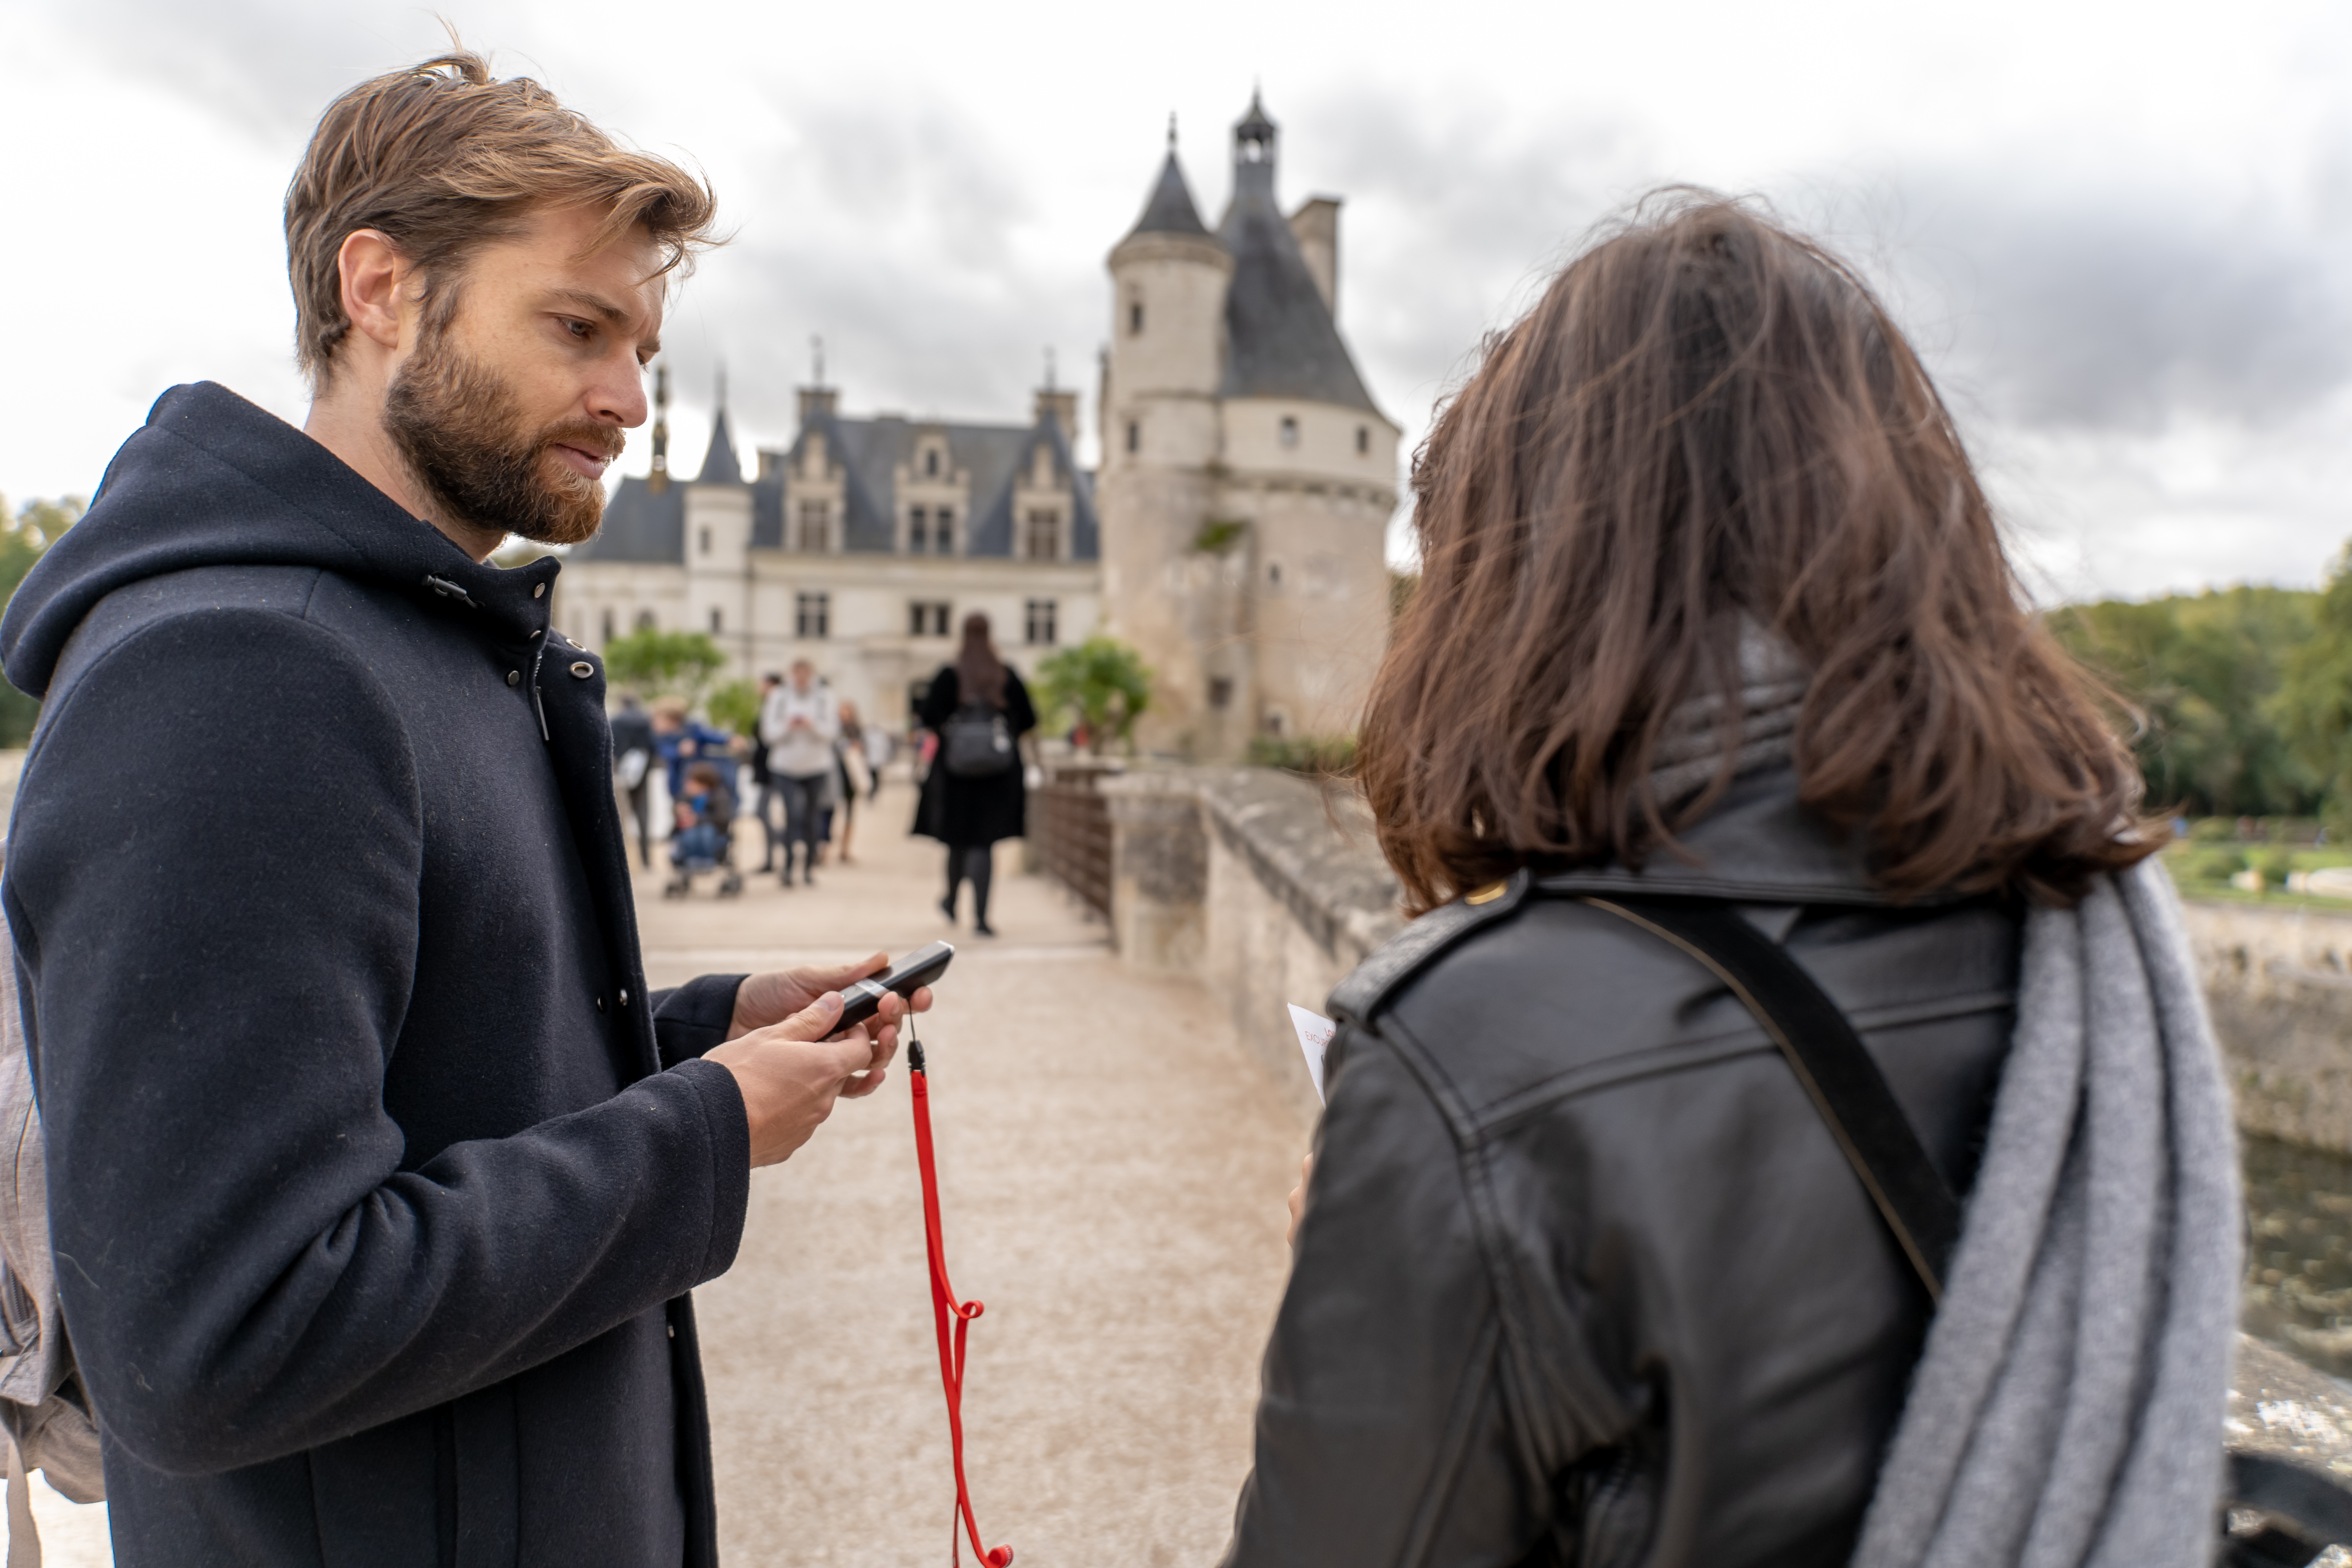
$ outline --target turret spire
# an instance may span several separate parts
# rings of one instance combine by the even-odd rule
[[[652,430],[652,455],[648,488],[657,493],[667,489],[669,480],[667,467],[668,428],[667,422],[667,412],[668,402],[668,371],[666,363],[656,366],[655,377],[655,419]]]

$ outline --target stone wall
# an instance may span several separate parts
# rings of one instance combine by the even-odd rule
[[[2352,916],[2248,904],[2200,901],[2184,906],[2187,925],[2235,1089],[2240,1126],[2250,1132],[2352,1154]]]
[[[1396,883],[1380,855],[1360,802],[1294,775],[1270,770],[1197,768],[1132,773],[1102,782],[1114,828],[1113,936],[1128,963],[1196,975],[1224,1002],[1240,1037],[1270,1070],[1302,1122],[1311,1123],[1319,1110],[1287,1014],[1289,1003],[1321,1014],[1336,983],[1402,926]]]

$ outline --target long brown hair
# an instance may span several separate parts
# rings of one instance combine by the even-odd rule
[[[962,643],[955,666],[958,675],[958,702],[980,702],[992,709],[1003,708],[1007,672],[991,641],[991,623],[984,613],[975,611],[966,616],[961,626]]]
[[[1488,342],[1480,365],[1443,411],[1413,467],[1422,577],[1377,677],[1362,728],[1359,769],[1388,859],[1422,909],[1528,864],[1642,863],[1706,810],[1730,780],[1737,705],[1725,704],[1723,763],[1712,786],[1684,805],[1658,800],[1649,780],[1660,732],[1675,706],[1695,692],[1738,689],[1736,633],[1742,612],[1785,638],[1812,671],[1793,742],[1802,800],[1833,822],[1865,834],[1875,883],[1894,895],[2004,889],[2066,900],[2095,873],[2127,866],[2153,850],[2132,828],[2139,778],[2095,707],[2093,689],[2027,607],[1953,422],[1911,349],[1866,286],[1836,257],[1736,203],[1683,191],[1654,199],[1562,270],[1527,316]]]

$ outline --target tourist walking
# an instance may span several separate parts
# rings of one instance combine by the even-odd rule
[[[753,815],[758,818],[762,831],[762,861],[758,870],[766,873],[774,871],[776,852],[782,837],[778,817],[782,805],[782,793],[769,762],[769,747],[761,731],[769,698],[783,684],[781,675],[772,672],[762,675],[758,688],[759,706],[752,726],[751,763],[756,796]]]
[[[1255,1457],[1226,1561],[1235,1568],[1308,1563],[1974,1565],[2211,1563],[2242,1226],[2227,1092],[2131,758],[2021,592],[1954,425],[1907,342],[1848,266],[1739,205],[1685,195],[1645,212],[1570,263],[1444,407],[1413,472],[1420,579],[1368,698],[1358,763],[1382,848],[1418,918],[1337,988],[1318,1151],[1295,1205],[1295,1265],[1266,1354]]]
[[[955,921],[961,887],[968,879],[973,889],[974,934],[993,936],[987,916],[994,842],[1024,835],[1026,791],[1020,740],[1036,726],[1034,710],[1022,679],[996,655],[987,616],[977,611],[964,617],[960,657],[939,670],[921,699],[917,721],[936,738],[931,763],[922,784],[914,829],[947,846],[947,889],[940,906],[950,922]]]
[[[839,725],[837,705],[829,689],[817,679],[812,662],[803,658],[791,665],[789,680],[770,693],[762,708],[760,728],[772,777],[782,794],[785,819],[781,885],[793,886],[795,847],[799,849],[802,883],[812,886],[824,807],[835,763],[833,747]]]
[[[551,620],[561,559],[492,564],[508,536],[577,544],[599,527],[606,468],[648,414],[642,365],[656,351],[672,269],[713,232],[711,193],[679,166],[621,146],[530,79],[495,80],[479,56],[458,51],[354,87],[327,110],[285,199],[298,355],[313,394],[300,429],[210,382],[167,390],[110,465],[102,495],[31,569],[0,620],[6,679],[43,700],[7,844],[5,901],[37,1089],[62,1324],[100,1424],[113,1560],[123,1568],[396,1568],[454,1562],[712,1568],[720,1535],[691,1290],[730,1268],[743,1233],[752,1168],[785,1158],[846,1098],[879,1084],[892,1030],[835,1038],[841,986],[883,963],[646,985],[613,782],[604,664]],[[176,232],[169,247],[214,253],[219,236]]]
[[[615,787],[629,817],[635,821],[641,867],[650,869],[650,779],[657,751],[652,722],[634,691],[622,693],[620,710],[610,717]]]
[[[856,703],[845,700],[838,706],[839,734],[835,743],[836,760],[835,787],[838,795],[839,858],[843,865],[852,864],[851,845],[856,808],[861,795],[868,792],[871,781],[865,731]]]

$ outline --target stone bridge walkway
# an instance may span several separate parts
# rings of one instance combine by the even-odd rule
[[[1053,885],[1018,873],[1018,844],[1000,845],[992,942],[954,932],[960,952],[922,1031],[930,1058],[950,1267],[959,1292],[988,1307],[972,1330],[966,1406],[970,1473],[987,1543],[1013,1542],[1023,1568],[1154,1568],[1215,1562],[1246,1467],[1259,1354],[1286,1273],[1283,1203],[1307,1131],[1196,984],[1131,975]],[[755,1175],[742,1249],[732,1272],[697,1293],[713,1413],[723,1562],[730,1568],[893,1568],[947,1562],[952,1488],[933,1342],[906,1079],[898,1068],[872,1099],[846,1104],[792,1161]],[[754,878],[740,900],[663,900],[657,873],[641,876],[639,908],[650,983],[671,984],[692,974],[904,951],[950,933],[936,906],[942,850],[902,835],[911,795],[898,783],[858,832],[858,864],[824,870],[814,890]],[[50,1564],[106,1563],[101,1505],[79,1510],[36,1484]]]

